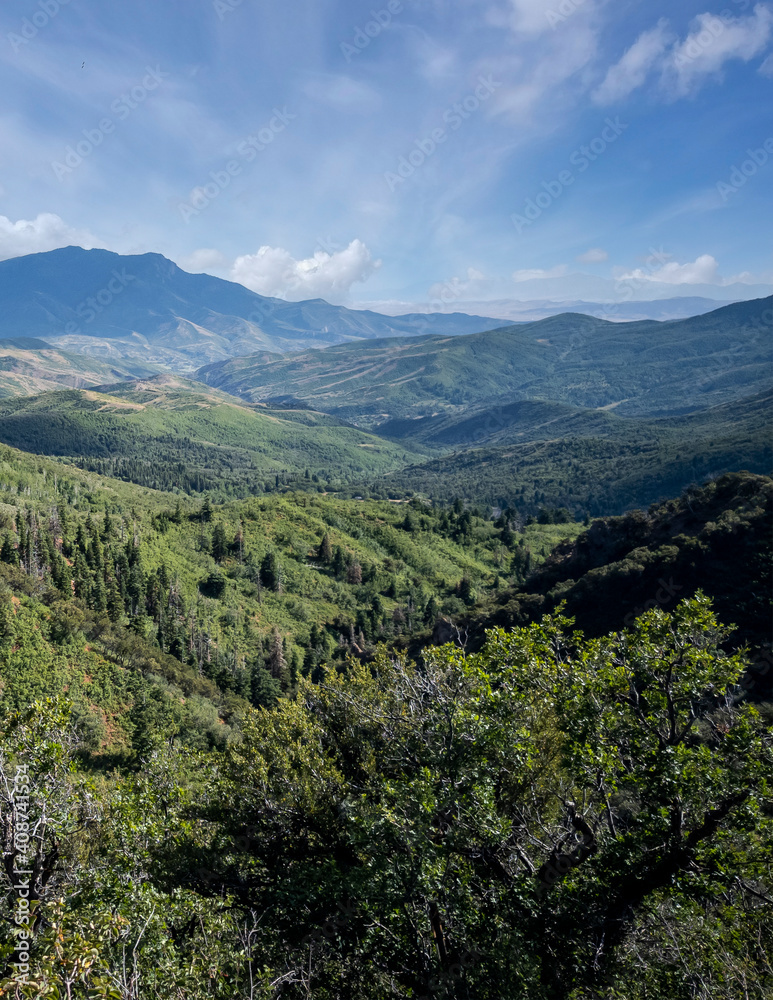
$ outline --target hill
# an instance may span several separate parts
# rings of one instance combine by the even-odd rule
[[[81,388],[119,379],[130,379],[151,376],[159,371],[158,366],[139,359],[124,359],[102,360],[63,350],[36,338],[18,337],[0,339],[0,399],[15,396],[30,395],[63,388]]]
[[[155,488],[227,496],[265,492],[286,476],[310,478],[313,469],[314,481],[349,480],[366,475],[378,475],[416,460],[415,450],[364,433],[329,416],[308,410],[274,409],[249,404],[221,392],[175,376],[162,376],[85,390],[62,391],[0,401],[0,441],[28,452],[71,459],[86,468]]]
[[[543,507],[566,507],[577,513],[616,514],[677,495],[690,484],[740,469],[768,475],[773,467],[773,441],[769,423],[773,396],[772,390],[683,416],[654,419],[621,418],[614,413],[576,409],[561,404],[517,403],[463,417],[423,421],[426,432],[417,436],[430,444],[457,442],[474,445],[479,439],[495,441],[497,446],[472,447],[387,475],[380,485],[397,496],[414,492],[440,501],[461,497],[471,502],[515,507],[524,514],[535,514]]]
[[[216,505],[128,484],[0,445],[0,631],[4,606],[7,644],[0,639],[0,709],[10,712],[36,697],[56,697],[66,688],[102,751],[137,748],[130,707],[152,687],[155,712],[193,744],[222,741],[219,724],[236,725],[247,703],[268,704],[327,661],[342,664],[350,651],[370,656],[377,642],[402,642],[424,630],[440,612],[456,615],[485,593],[496,593],[508,561],[500,530],[478,511],[434,509],[429,505],[347,500],[295,492]],[[537,565],[560,540],[577,535],[580,525],[531,525],[519,535]],[[182,697],[184,710],[169,704]]]
[[[592,409],[609,408],[624,416],[657,416],[682,413],[715,405],[769,388],[771,377],[771,330],[773,326],[773,298],[732,304],[698,317],[665,323],[651,322],[613,323],[578,314],[565,314],[536,322],[457,337],[400,338],[344,345],[277,358],[261,354],[205,366],[196,374],[205,382],[253,401],[289,396],[367,428],[385,426],[394,432],[394,422],[462,413],[473,405],[506,405],[517,401],[538,400]],[[411,435],[410,424],[403,425],[407,437]]]
[[[526,624],[563,604],[585,634],[597,636],[628,627],[637,616],[654,607],[669,611],[701,589],[710,597],[721,619],[738,627],[732,644],[748,643],[758,650],[757,693],[769,699],[773,694],[773,677],[770,672],[771,617],[773,613],[773,478],[745,473],[727,475],[686,491],[682,496],[624,516],[597,520],[574,540],[558,546],[546,562],[517,587],[499,595],[496,604],[485,613],[462,617],[458,625],[471,628],[481,642],[484,628]]]
[[[187,273],[159,254],[120,255],[103,250],[62,249],[0,261],[0,337],[38,337],[68,351],[108,359],[138,359],[178,371],[191,371],[205,363],[261,350],[281,352],[366,338],[441,332],[457,336],[498,325],[499,321],[459,314],[388,316],[330,305],[322,299],[294,302],[261,296],[236,283],[206,275]]]

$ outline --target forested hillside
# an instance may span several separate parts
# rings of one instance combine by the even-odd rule
[[[538,519],[454,504],[352,500],[299,491],[221,503],[157,492],[6,448],[0,452],[0,731],[4,855],[13,859],[13,837],[29,817],[38,825],[29,854],[34,914],[28,983],[19,996],[226,998],[436,996],[499,998],[648,998],[666,982],[683,982],[683,950],[689,950],[689,972],[729,998],[764,997],[771,979],[768,913],[771,737],[761,686],[747,683],[747,660],[733,653],[746,641],[757,643],[756,673],[766,670],[759,632],[769,571],[769,479],[731,476],[648,516],[576,525],[566,510],[542,510]],[[480,633],[482,625],[535,620],[563,599],[591,635],[626,625],[629,633],[591,642],[558,617],[519,631]],[[716,624],[705,597],[676,606],[699,586],[709,590],[722,610],[741,610],[735,634]],[[669,574],[669,607],[638,619],[657,574]],[[20,763],[30,787],[24,816],[9,791]],[[3,941],[10,942],[12,891],[0,907]],[[8,964],[0,972],[0,989],[14,991]],[[0,960],[11,962],[14,945],[3,943]]]
[[[640,420],[589,411],[570,411],[547,404],[521,404],[503,411],[495,409],[444,428],[444,433],[490,433],[495,440],[511,438],[511,445],[471,447],[406,468],[385,477],[372,488],[391,489],[394,496],[416,493],[441,501],[460,496],[474,503],[517,506],[519,510],[535,514],[541,506],[563,507],[593,515],[622,513],[672,496],[708,478],[743,469],[766,475],[773,467],[773,437],[770,432],[771,395],[769,391],[682,417]],[[514,415],[523,407],[529,416]]]
[[[748,645],[761,665],[771,664],[771,623],[773,619],[773,479],[744,473],[727,475],[709,483],[689,489],[682,496],[624,516],[596,520],[575,539],[558,545],[547,560],[520,582],[463,616],[463,624],[479,642],[488,627],[523,625],[561,607],[590,635],[601,635],[629,626],[635,617],[654,607],[669,611],[701,589],[708,595],[723,620],[736,626],[733,645]],[[767,666],[758,679],[760,698],[773,698],[772,677]]]
[[[400,468],[423,452],[367,434],[326,415],[303,408],[274,410],[248,404],[203,385],[167,374],[155,378],[97,387],[93,390],[58,392],[0,402],[0,442],[38,454],[65,457],[87,469],[156,489],[209,494],[220,497],[262,494],[294,480],[315,488],[321,482],[343,482]]]

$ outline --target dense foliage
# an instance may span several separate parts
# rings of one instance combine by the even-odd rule
[[[271,710],[250,711],[226,750],[182,754],[174,741],[147,751],[141,773],[98,777],[77,763],[77,734],[57,705],[39,703],[4,720],[0,745],[6,872],[14,872],[13,834],[23,810],[8,794],[23,764],[34,836],[25,856],[30,868],[31,942],[26,983],[13,978],[11,922],[17,900],[4,873],[2,995],[25,997],[349,998],[432,997],[562,1000],[669,998],[763,999],[771,992],[771,770],[771,733],[742,695],[743,658],[720,652],[725,635],[703,597],[667,613],[651,611],[620,636],[587,641],[561,617],[510,633],[494,630],[478,655],[448,645],[427,655],[421,667],[382,653],[370,667],[353,659],[344,675],[332,670]]]

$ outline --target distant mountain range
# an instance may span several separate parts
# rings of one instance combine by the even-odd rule
[[[495,316],[504,321],[515,322],[531,322],[568,312],[575,312],[611,321],[657,320],[662,321],[687,318],[700,315],[736,301],[745,301],[750,297],[764,297],[753,294],[753,290],[749,289],[749,294],[730,296],[723,300],[700,296],[682,296],[650,300],[632,301],[624,300],[620,294],[610,302],[586,301],[581,299],[560,301],[545,299],[514,300],[506,299],[479,301],[459,301],[458,307],[469,313],[485,312],[486,316]],[[396,307],[392,309],[385,303],[383,311],[388,313],[403,311]],[[736,294],[741,290],[735,287]]]
[[[0,338],[37,338],[71,354],[83,354],[112,364],[127,359],[189,373],[203,364],[263,350],[279,352],[332,345],[354,340],[439,333],[452,336],[481,331],[501,324],[499,320],[462,314],[387,316],[330,305],[321,299],[293,303],[261,296],[240,285],[207,275],[187,273],[159,254],[124,256],[103,250],[67,248],[0,261]]]
[[[773,330],[773,301],[773,297],[726,306],[705,315],[672,322],[613,323],[579,314],[565,314],[537,322],[455,337],[439,336],[368,341],[280,356],[263,353],[202,367],[197,376],[210,385],[253,401],[298,400],[351,422],[395,436],[431,440],[439,421],[482,408],[497,413],[496,423],[509,420],[507,408],[518,401],[537,400],[593,409],[607,409],[626,416],[675,415],[723,403],[769,388],[771,381],[771,334]],[[435,443],[452,444],[448,432]]]

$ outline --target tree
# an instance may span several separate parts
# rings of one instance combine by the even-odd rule
[[[329,535],[326,531],[321,541],[318,551],[318,558],[323,564],[327,565],[331,562],[333,554]]]
[[[340,546],[336,546],[334,550],[331,565],[332,572],[338,580],[343,576],[347,566],[344,551]]]
[[[273,630],[268,659],[268,665],[271,676],[278,680],[282,679],[286,669],[286,662],[282,638],[277,629]]]
[[[281,564],[275,552],[269,551],[261,562],[260,575],[262,583],[265,587],[278,593],[282,592],[282,569]]]
[[[204,596],[219,600],[224,594],[226,589],[226,581],[220,572],[215,571],[207,575],[199,584],[199,590]]]
[[[211,553],[216,562],[220,562],[226,557],[228,550],[228,545],[225,530],[223,524],[219,522],[213,527],[211,542]]]
[[[200,518],[203,523],[210,523],[213,515],[211,503],[209,497],[205,497],[200,512]]]
[[[18,555],[10,535],[7,531],[3,538],[2,547],[0,547],[0,560],[6,564],[17,565],[19,560]]]
[[[588,642],[561,617],[509,633],[494,629],[480,654],[466,655],[452,647],[425,651],[421,668],[387,655],[368,665],[351,661],[344,677],[331,670],[317,688],[302,679],[298,700],[280,702],[274,714],[247,717],[243,741],[228,748],[228,766],[233,792],[225,808],[234,836],[251,829],[250,860],[240,868],[242,901],[264,906],[288,969],[319,983],[335,982],[337,994],[378,998],[399,991],[501,1000],[671,996],[666,984],[712,983],[704,992],[679,992],[679,997],[763,997],[768,974],[766,908],[773,876],[769,845],[773,828],[768,783],[773,767],[773,735],[737,696],[744,661],[720,651],[727,637],[700,596],[669,615],[650,611],[626,633]],[[343,901],[353,900],[334,947],[309,950],[307,939]],[[237,883],[228,867],[213,881],[213,895]],[[740,961],[745,969],[737,988],[724,971]],[[727,949],[719,958],[705,943],[707,935]],[[321,870],[319,858],[335,858],[334,869]]]

